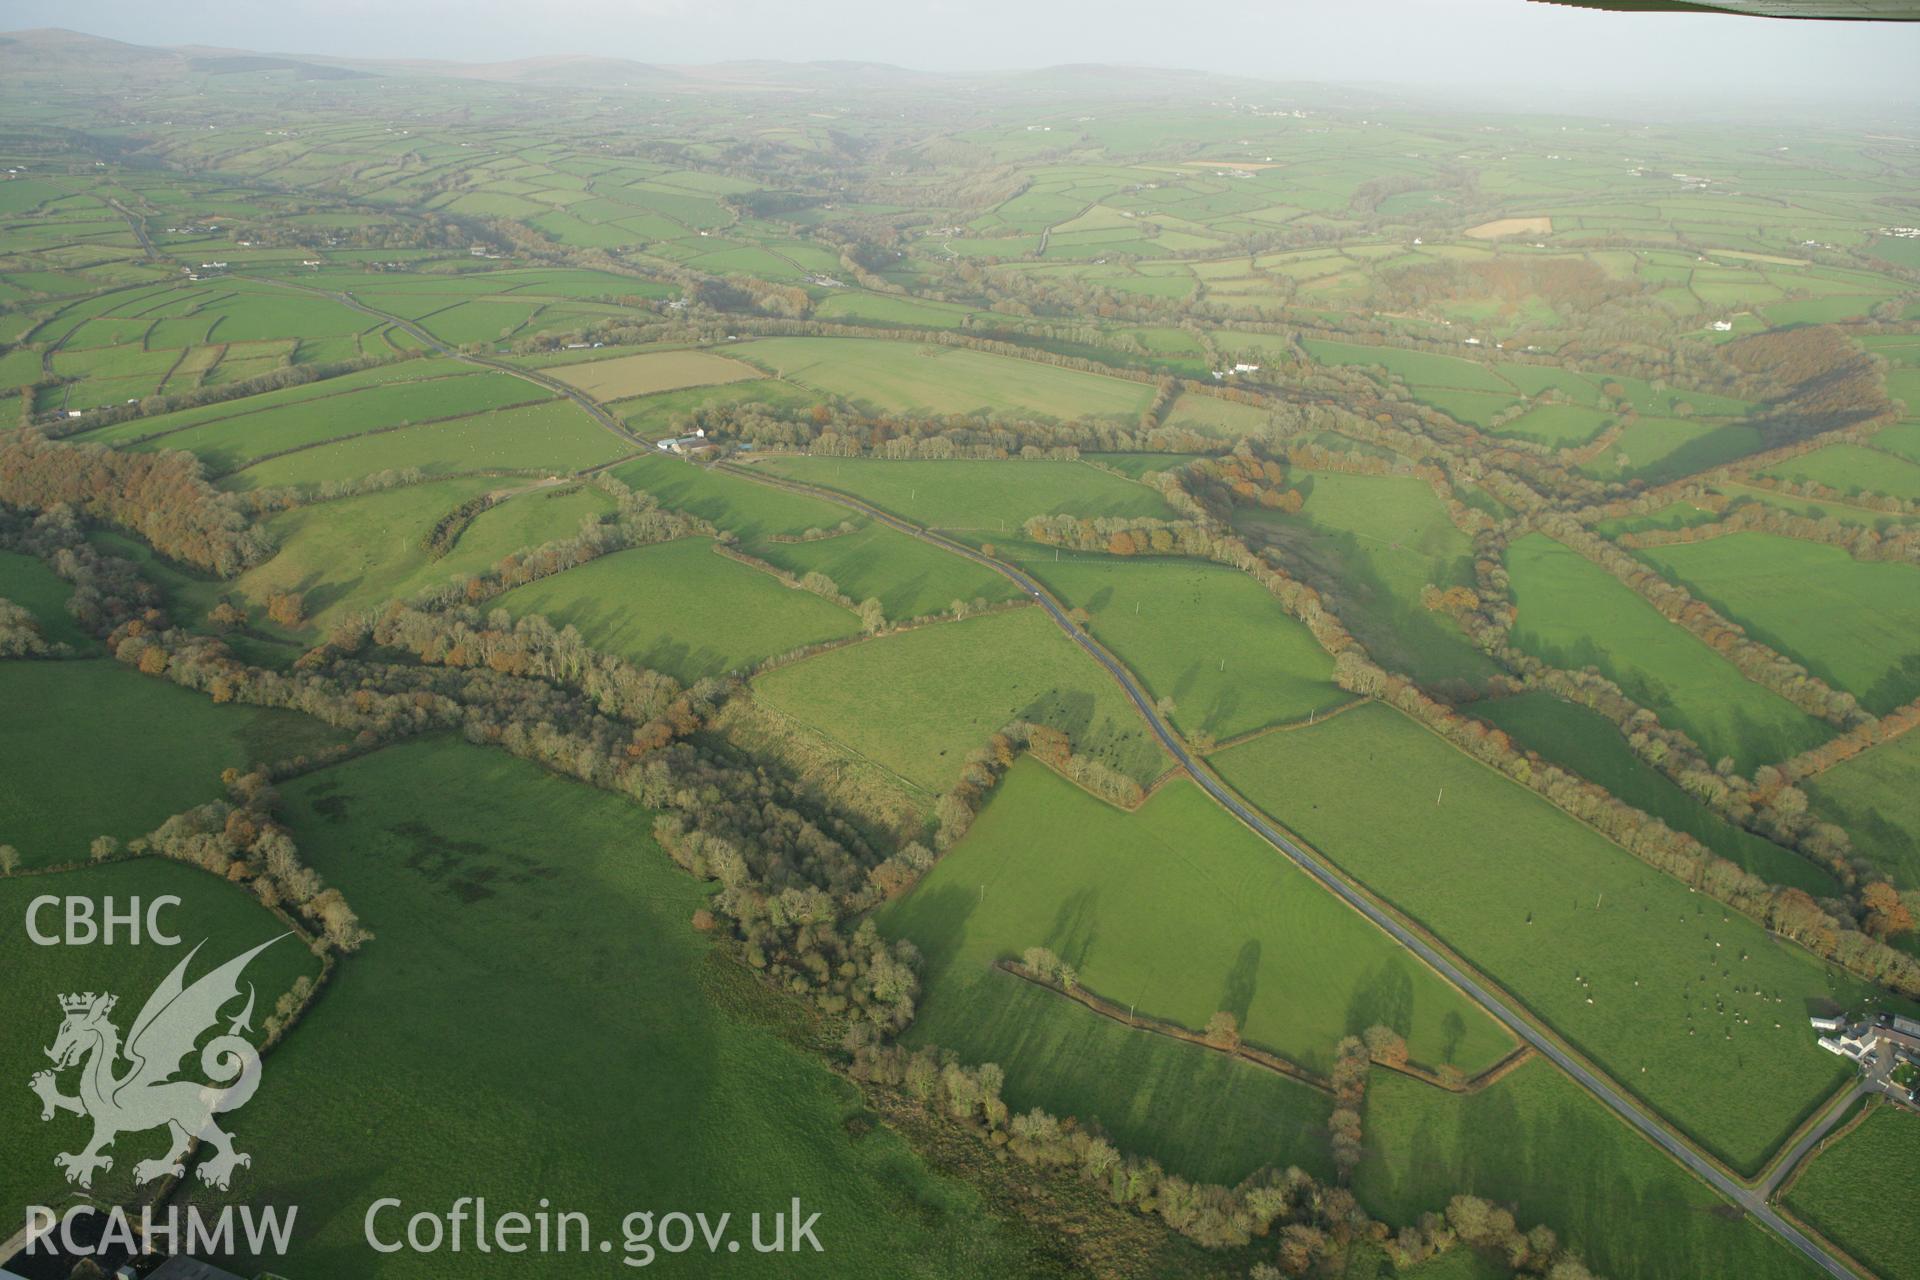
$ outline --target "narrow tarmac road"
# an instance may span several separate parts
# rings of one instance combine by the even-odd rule
[[[1070,638],[1104,667],[1120,685],[1177,764],[1217,802],[1308,873],[1457,986],[1520,1039],[1544,1055],[1628,1123],[1721,1194],[1774,1231],[1835,1280],[1858,1280],[1854,1273],[1775,1211],[1766,1199],[1769,1189],[1743,1187],[1661,1125],[1608,1081],[1576,1059],[1514,1008],[1485,988],[1450,959],[1375,904],[1317,858],[1267,822],[1194,757],[1158,713],[1152,700],[1127,669],[1074,624],[1058,601],[1035,580],[1009,564],[845,494],[763,474],[737,464],[718,463],[720,469],[765,484],[792,490],[848,507],[899,531],[990,568],[1015,583],[1028,597],[1039,603]]]

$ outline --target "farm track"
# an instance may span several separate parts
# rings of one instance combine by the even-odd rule
[[[1063,632],[1109,672],[1173,758],[1213,800],[1454,985],[1521,1040],[1547,1058],[1616,1115],[1731,1202],[1760,1221],[1835,1280],[1858,1280],[1857,1274],[1773,1209],[1768,1199],[1777,1178],[1751,1188],[1742,1184],[1640,1107],[1596,1069],[1585,1064],[1513,1005],[1494,993],[1451,958],[1261,816],[1189,751],[1127,668],[1073,624],[1063,606],[1035,580],[1013,566],[844,493],[758,473],[754,468],[723,462],[714,465],[732,475],[846,506],[901,532],[968,559],[1006,577],[1043,607]],[[1825,1129],[1818,1129],[1802,1139],[1802,1147]]]

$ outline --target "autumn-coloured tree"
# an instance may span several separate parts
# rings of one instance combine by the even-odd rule
[[[270,621],[283,628],[294,629],[301,627],[305,623],[304,596],[297,592],[276,592],[268,595],[267,614]]]

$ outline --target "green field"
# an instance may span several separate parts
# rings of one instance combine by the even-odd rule
[[[808,592],[786,587],[772,576],[715,553],[710,538],[686,538],[605,555],[578,567],[519,587],[499,598],[498,606],[516,615],[543,614],[557,626],[574,626],[590,645],[687,682],[731,672],[802,647],[858,633],[859,621],[852,612]]]
[[[878,598],[888,619],[900,621],[947,610],[956,600],[971,605],[976,599],[996,603],[1012,599],[1018,591],[1002,574],[868,519],[856,516],[857,529],[822,539],[801,542],[755,541],[746,550],[796,575],[822,571],[845,593],[856,600]]]
[[[1349,698],[1331,683],[1332,661],[1302,624],[1295,621],[1251,578],[1225,566],[1190,560],[1071,556],[1057,561],[1037,553],[1022,564],[1070,607],[1084,608],[1091,616],[1091,633],[1134,672],[1152,695],[1174,700],[1173,722],[1185,733],[1204,732],[1217,740],[1326,711]]]
[[[1399,1222],[1464,1191],[1512,1208],[1519,1223],[1545,1222],[1581,1253],[1594,1272],[1614,1280],[1704,1280],[1707,1276],[1759,1280],[1807,1280],[1816,1272],[1799,1254],[1727,1205],[1549,1064],[1536,1059],[1481,1093],[1460,1099],[1387,1072],[1373,1072],[1365,1109],[1366,1154],[1355,1178],[1355,1189],[1372,1211]]]
[[[0,700],[8,709],[0,724],[0,808],[0,844],[14,844],[28,866],[86,859],[91,839],[102,834],[124,840],[144,834],[175,813],[222,795],[221,770],[293,758],[345,740],[349,736],[299,713],[212,703],[208,698],[104,659],[60,662],[9,661],[0,665]]]
[[[1052,725],[1069,734],[1076,752],[1094,757],[1145,784],[1167,768],[1166,758],[1117,685],[1037,608],[1023,608],[964,621],[941,623],[835,650],[767,673],[753,683],[759,699],[823,733],[848,752],[875,762],[931,796],[945,792],[958,780],[965,757],[1010,722],[1023,720]]]
[[[1605,480],[1636,479],[1651,484],[1660,484],[1729,463],[1761,448],[1764,442],[1757,428],[1736,424],[1721,425],[1656,416],[1642,416],[1627,425],[1612,446],[1582,468],[1586,473]]]
[[[315,1010],[271,1062],[244,1129],[256,1162],[234,1189],[238,1198],[298,1186],[301,1232],[281,1269],[296,1274],[335,1273],[347,1257],[356,1276],[519,1276],[525,1261],[498,1254],[373,1255],[362,1241],[362,1219],[376,1194],[444,1207],[463,1194],[532,1209],[539,1199],[591,1214],[597,1233],[618,1240],[621,1217],[637,1207],[706,1206],[709,1214],[769,1212],[796,1196],[823,1215],[817,1231],[826,1252],[785,1256],[781,1274],[882,1275],[954,1265],[964,1274],[997,1275],[1024,1269],[1017,1243],[1002,1236],[971,1191],[935,1176],[887,1129],[854,1137],[841,1125],[864,1109],[855,1089],[782,1038],[804,1020],[698,936],[687,922],[707,891],[672,865],[648,837],[648,813],[504,755],[444,740],[405,745],[287,784],[288,813],[307,859],[356,904],[377,938],[345,963]],[[474,1010],[488,1009],[511,1034],[475,1024]]]
[[[1879,745],[1802,783],[1816,813],[1846,828],[1855,848],[1900,888],[1920,888],[1920,734],[1912,733]]]
[[[0,551],[0,599],[8,600],[33,614],[42,637],[50,643],[66,643],[77,653],[91,652],[98,646],[93,638],[83,631],[68,612],[66,606],[74,588],[40,559],[23,553]]]
[[[1381,1021],[1404,1033],[1414,1060],[1477,1073],[1514,1048],[1511,1038],[1484,1013],[1220,809],[1190,781],[1170,782],[1134,814],[1112,808],[1029,758],[1014,765],[970,832],[906,898],[881,913],[886,932],[913,939],[927,958],[926,989],[917,1036],[965,1050],[980,1027],[993,1025],[1002,984],[992,980],[991,965],[1039,944],[1076,967],[1081,986],[1152,1016],[1198,1030],[1217,1009],[1233,1012],[1247,1041],[1324,1073],[1336,1040]]]
[[[1641,556],[1746,629],[1750,635],[1796,661],[1835,688],[1852,692],[1871,713],[1883,714],[1920,696],[1920,651],[1913,639],[1920,630],[1920,571],[1911,565],[1858,561],[1841,548],[1752,531],[1698,542],[1644,549]]]
[[[1294,572],[1327,594],[1341,620],[1382,664],[1425,681],[1482,681],[1496,670],[1491,660],[1468,643],[1455,624],[1419,603],[1423,586],[1472,585],[1471,542],[1451,522],[1445,509],[1425,482],[1413,478],[1301,472],[1295,478],[1307,498],[1302,513],[1290,517],[1250,506],[1236,513],[1236,526],[1258,541],[1270,541],[1287,553]]]
[[[612,500],[589,486],[533,490],[507,500],[477,515],[448,554],[434,561],[424,545],[436,522],[468,499],[501,488],[498,479],[455,478],[291,509],[266,522],[278,549],[274,558],[228,582],[196,581],[176,591],[176,596],[202,614],[223,596],[255,613],[255,626],[269,626],[258,614],[274,592],[302,592],[307,623],[300,635],[321,634],[347,617],[487,568],[512,552],[575,535],[582,521],[611,512]]]
[[[1064,419],[1084,417],[1132,417],[1147,407],[1154,391],[1149,385],[959,348],[867,339],[780,337],[745,342],[726,348],[729,354],[752,362],[789,381],[881,409],[941,414],[999,410]]]
[[[1761,474],[1793,482],[1812,482],[1846,494],[1875,494],[1920,501],[1920,465],[1875,449],[1849,444],[1834,444],[1776,465]]]
[[[1037,515],[1068,514],[1088,518],[1103,516],[1171,518],[1174,514],[1155,490],[1078,462],[980,461],[895,461],[804,456],[770,456],[755,465],[777,476],[849,494],[923,526],[963,534],[976,542],[1018,537],[1026,520]]]
[[[521,408],[478,414],[444,423],[422,424],[305,449],[250,466],[222,479],[223,486],[239,490],[285,485],[313,485],[333,481],[356,481],[385,470],[415,467],[430,475],[486,470],[565,474],[630,454],[631,446],[602,428],[574,403],[562,400]]]
[[[1587,442],[1607,427],[1612,420],[1612,415],[1593,409],[1571,404],[1542,404],[1533,408],[1499,428],[1497,433],[1533,440],[1559,448],[1568,448]]]
[[[1335,864],[1429,929],[1649,1104],[1738,1170],[1755,1170],[1793,1127],[1849,1074],[1846,1064],[1819,1049],[1803,1029],[1809,1002],[1865,1000],[1867,991],[1798,948],[1773,940],[1763,928],[1647,866],[1526,790],[1505,779],[1383,705],[1368,705],[1304,730],[1268,735],[1213,757],[1226,781],[1290,826]]]
[[[770,534],[799,535],[810,529],[830,530],[852,514],[848,509],[828,501],[786,491],[655,452],[627,461],[612,469],[613,476],[633,488],[651,493],[666,506],[696,515],[740,536],[744,542],[755,542]]]
[[[1785,1201],[1789,1209],[1886,1280],[1913,1280],[1920,1275],[1920,1262],[1913,1255],[1913,1223],[1920,1218],[1920,1190],[1909,1176],[1920,1163],[1920,1117],[1880,1101],[1859,1125],[1837,1143],[1822,1149],[1795,1181]]]
[[[14,1031],[0,1046],[0,1069],[19,1095],[6,1101],[8,1159],[0,1163],[0,1206],[61,1205],[73,1190],[53,1163],[55,1153],[81,1151],[90,1133],[85,1120],[65,1113],[40,1124],[38,1103],[25,1088],[29,1076],[50,1066],[43,1049],[52,1044],[61,1022],[60,994],[89,991],[115,994],[120,1002],[112,1020],[125,1034],[149,996],[194,946],[205,946],[189,973],[188,982],[287,929],[245,889],[186,864],[150,857],[40,876],[0,878],[0,957],[4,957],[6,981],[0,984],[0,1024]],[[125,912],[131,898],[146,903],[170,894],[181,901],[163,910],[157,923],[182,942],[176,947],[142,944],[34,946],[25,933],[26,906],[40,895],[88,897],[100,914],[111,897],[115,912]],[[299,976],[317,977],[320,962],[299,943],[288,939],[268,948],[247,967],[244,980],[258,992],[254,1029]],[[131,1172],[137,1161],[161,1157],[168,1143],[164,1131],[124,1132],[112,1148],[113,1168],[99,1174],[92,1190],[103,1199],[125,1200],[136,1195]],[[44,932],[60,932],[59,908],[43,909],[36,924]],[[241,1151],[251,1149],[253,1133],[244,1120],[231,1126]],[[71,1071],[60,1078],[61,1092],[73,1094],[75,1077]],[[278,1055],[268,1055],[264,1077],[271,1080]]]
[[[172,431],[131,447],[181,449],[199,455],[214,475],[236,469],[267,455],[319,445],[338,438],[406,424],[458,418],[500,408],[552,399],[551,393],[521,379],[502,374],[478,373],[455,377],[377,385],[360,392],[305,401],[257,413],[229,417],[205,425]]]
[[[1518,613],[1512,643],[1549,663],[1574,670],[1593,665],[1669,725],[1692,736],[1710,760],[1730,755],[1741,772],[1794,755],[1831,735],[1827,727],[1756,683],[1747,680],[1726,660],[1579,553],[1541,534],[1530,534],[1510,544],[1506,560]]]
[[[1597,713],[1540,691],[1476,702],[1461,709],[1505,731],[1519,744],[1605,788],[1618,798],[1700,841],[1707,848],[1771,883],[1799,887],[1818,897],[1829,897],[1839,890],[1831,875],[1809,860],[1725,821],[1661,773],[1645,766],[1613,724]]]

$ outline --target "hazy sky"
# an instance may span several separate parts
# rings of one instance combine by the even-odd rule
[[[1812,23],[1718,16],[1605,14],[1515,0],[1217,0],[1203,4],[1165,0],[269,0],[0,0],[0,29],[64,25],[149,45],[195,43],[281,52],[484,60],[583,52],[661,62],[707,62],[741,58],[876,60],[935,70],[1033,67],[1065,62],[1105,62],[1193,67],[1291,80],[1538,89],[1541,109],[1552,110],[1554,89],[1645,98],[1719,96],[1776,100],[1877,98],[1894,109],[1920,106],[1920,24]]]

